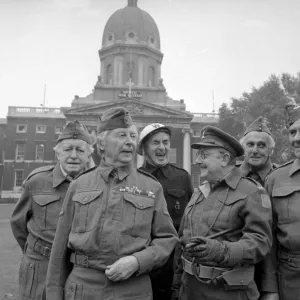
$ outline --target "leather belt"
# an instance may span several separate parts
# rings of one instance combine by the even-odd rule
[[[52,244],[49,243],[44,241],[39,238],[34,237],[32,234],[29,234],[27,238],[27,242],[28,246],[32,249],[37,253],[49,259],[50,257],[51,252]]]

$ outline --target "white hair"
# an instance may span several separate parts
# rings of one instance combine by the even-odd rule
[[[98,134],[97,135],[97,151],[100,156],[102,156],[104,152],[104,147],[106,143],[107,136],[110,134],[111,130],[106,130],[108,131],[104,131]]]

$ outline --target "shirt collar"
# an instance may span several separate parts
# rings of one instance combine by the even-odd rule
[[[263,183],[266,177],[270,172],[273,168],[273,165],[270,159],[268,159],[267,163],[261,169],[257,171],[253,170],[253,172],[256,172],[259,176]],[[250,166],[246,162],[245,160],[244,160],[240,167],[240,169],[243,175],[246,176],[252,171]]]
[[[300,169],[300,161],[299,159],[295,159],[289,171],[289,176],[291,176]]]
[[[151,174],[153,174],[157,169],[161,170],[163,174],[166,178],[170,177],[170,165],[169,163],[162,167],[159,167],[152,164],[147,161],[146,162],[143,169],[147,172]]]
[[[100,172],[100,173],[106,182],[108,182],[109,178],[109,176],[113,170],[116,170],[117,176],[119,180],[123,180],[126,177],[131,173],[133,167],[132,164],[121,167],[116,168],[112,165],[110,165],[106,164],[104,160],[102,159],[98,168]]]
[[[233,170],[226,175],[224,177],[217,181],[217,183],[222,183],[220,182],[225,181],[228,186],[233,189],[235,189],[237,187],[238,183],[240,180],[242,176],[242,174],[238,167],[234,167]]]
[[[60,185],[60,184],[66,180],[67,180],[67,175],[63,170],[61,167],[60,163],[57,163],[53,171],[53,188],[55,188]]]

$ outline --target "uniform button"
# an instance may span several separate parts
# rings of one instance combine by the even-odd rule
[[[289,260],[288,258],[288,262],[291,262],[290,258]]]
[[[74,290],[73,286],[72,288],[71,286],[70,291],[73,292]]]
[[[29,266],[29,268],[32,268],[33,266],[34,265],[30,263]]]
[[[239,282],[242,284],[245,282],[242,280]]]
[[[84,203],[86,203],[88,199],[86,196],[83,200]]]
[[[64,214],[64,212],[62,210],[59,214],[59,216],[63,216]]]

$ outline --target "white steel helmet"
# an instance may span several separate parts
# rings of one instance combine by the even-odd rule
[[[162,124],[157,123],[153,123],[153,124],[148,125],[142,130],[140,134],[139,139],[137,150],[137,154],[142,155],[143,155],[143,150],[142,152],[144,142],[145,142],[146,137],[149,137],[155,133],[158,132],[162,131],[167,133],[171,136],[171,132],[170,128]]]

